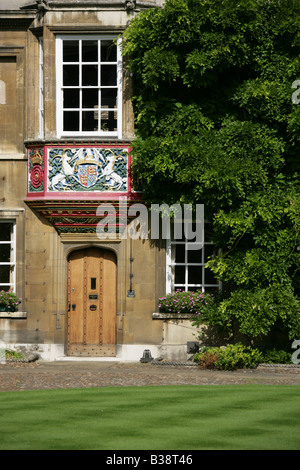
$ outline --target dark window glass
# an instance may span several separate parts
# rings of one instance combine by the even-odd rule
[[[79,131],[79,112],[71,111],[65,111],[64,114],[64,130],[67,131]]]
[[[101,94],[101,106],[103,107],[112,108],[116,108],[117,106],[117,90],[115,89],[102,89]]]
[[[64,108],[79,108],[80,101],[79,98],[79,90],[69,89],[65,89],[64,92]]]
[[[116,131],[117,129],[117,113],[113,111],[108,111],[106,112],[102,112],[101,115],[101,129],[104,131]]]
[[[98,86],[98,66],[96,65],[83,65],[82,68],[82,86]]]
[[[63,41],[63,61],[66,62],[78,62],[79,60],[79,43],[78,41],[66,40],[67,41]]]
[[[175,284],[184,284],[185,282],[185,266],[176,266],[175,269]]]
[[[9,223],[0,223],[0,241],[11,241],[12,225]]]
[[[194,250],[195,249],[191,249],[187,250],[187,255],[188,263],[202,263],[202,249]]]
[[[91,290],[96,290],[96,278],[91,278]]]
[[[101,86],[116,86],[117,84],[117,67],[114,65],[102,65],[101,68]]]
[[[175,262],[178,263],[184,263],[185,261],[185,245],[183,244],[179,244],[175,245]]]
[[[6,284],[10,282],[10,266],[0,266],[0,284]],[[2,286],[1,285],[0,290],[9,290],[9,285],[8,287],[4,286]]]
[[[202,268],[198,266],[189,266],[188,269],[188,283],[191,284],[202,284]]]
[[[82,114],[82,131],[97,131],[98,129],[98,124],[95,113],[94,111],[84,111]]]
[[[98,106],[98,89],[83,89],[82,94],[82,107],[85,108],[93,108],[96,106]]]
[[[85,62],[98,62],[98,41],[94,41],[92,40],[90,41],[82,41],[82,61]]]
[[[112,40],[102,40],[101,43],[101,62],[116,62],[117,60],[117,47]]]
[[[0,262],[3,263],[3,262],[5,263],[10,262],[11,250],[11,246],[9,245],[1,244],[0,247]]]
[[[206,268],[205,271],[205,283],[208,284],[217,284],[218,282],[214,276],[213,272],[208,268]]]
[[[79,84],[79,66],[77,65],[64,65],[63,70],[63,86],[78,86]]]

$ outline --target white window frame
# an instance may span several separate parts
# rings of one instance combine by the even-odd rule
[[[16,291],[16,221],[14,220],[4,219],[0,221],[0,235],[1,233],[1,224],[5,223],[12,225],[12,233],[10,242],[6,241],[2,241],[0,237],[0,250],[2,245],[11,245],[11,255],[10,262],[0,262],[0,266],[10,266],[11,274],[11,282],[7,283],[0,284],[0,290],[3,290],[3,287],[7,287],[14,292]]]
[[[115,35],[91,35],[85,34],[87,35],[58,35],[56,38],[56,81],[57,85],[56,94],[56,109],[57,131],[57,136],[58,138],[70,136],[71,137],[114,137],[122,140],[122,69],[121,42],[121,38]],[[117,62],[105,62],[106,65],[113,64],[117,64],[117,83],[115,87],[117,90],[117,106],[114,110],[117,114],[117,131],[83,131],[64,131],[63,128],[63,40],[76,40],[80,41],[85,40],[117,40]],[[99,71],[101,67],[101,62],[98,61]],[[79,59],[79,64],[81,64],[81,56]],[[68,65],[72,65],[72,62],[68,62]],[[79,107],[81,113],[83,108]],[[97,87],[100,91],[101,86]],[[83,88],[81,85],[77,88]],[[89,64],[88,62],[84,64]]]
[[[201,262],[188,262],[187,256],[189,251],[193,254],[193,250],[188,250],[187,245],[191,243],[187,240],[174,240],[168,239],[166,242],[166,294],[172,293],[179,289],[183,291],[187,291],[191,288],[200,290],[204,293],[207,289],[210,292],[212,289],[217,290],[221,290],[222,286],[222,282],[218,282],[215,284],[210,284],[205,282],[205,278],[206,276],[205,272],[206,268],[205,255],[205,250],[207,246],[213,246],[213,242],[205,241],[202,248],[200,248],[201,252]],[[194,284],[188,283],[188,267],[195,266],[201,267],[202,271],[202,282],[199,282],[199,284]],[[174,245],[185,245],[185,261],[181,263],[173,261],[172,248]],[[175,283],[175,266],[185,266],[185,283]]]

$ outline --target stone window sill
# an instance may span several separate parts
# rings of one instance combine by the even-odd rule
[[[195,314],[191,313],[153,313],[152,316],[153,319],[165,320],[174,319],[179,320],[190,319],[194,316],[196,316]]]
[[[26,319],[27,317],[27,312],[22,312],[16,311],[18,312],[0,312],[0,319],[2,318],[6,318],[6,319],[10,318],[13,319],[17,319],[21,318],[22,319]]]

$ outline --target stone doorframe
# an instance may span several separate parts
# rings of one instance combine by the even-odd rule
[[[91,233],[83,234],[83,233],[70,234],[61,234],[60,237],[63,247],[65,288],[66,294],[66,304],[65,309],[66,313],[65,318],[65,351],[67,351],[67,316],[68,318],[67,311],[68,307],[67,302],[68,258],[71,253],[77,250],[82,250],[90,248],[96,248],[106,250],[111,250],[116,255],[117,261],[117,332],[116,343],[122,343],[123,334],[122,321],[125,314],[126,290],[126,284],[127,278],[126,274],[127,270],[126,253],[126,240],[114,240],[100,241],[97,236],[97,234]]]

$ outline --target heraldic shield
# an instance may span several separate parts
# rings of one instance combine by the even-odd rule
[[[88,188],[95,185],[96,184],[99,177],[98,170],[98,163],[94,164],[90,163],[88,164],[84,163],[86,164],[78,164],[77,171],[77,176],[79,180],[81,185],[87,188]]]

